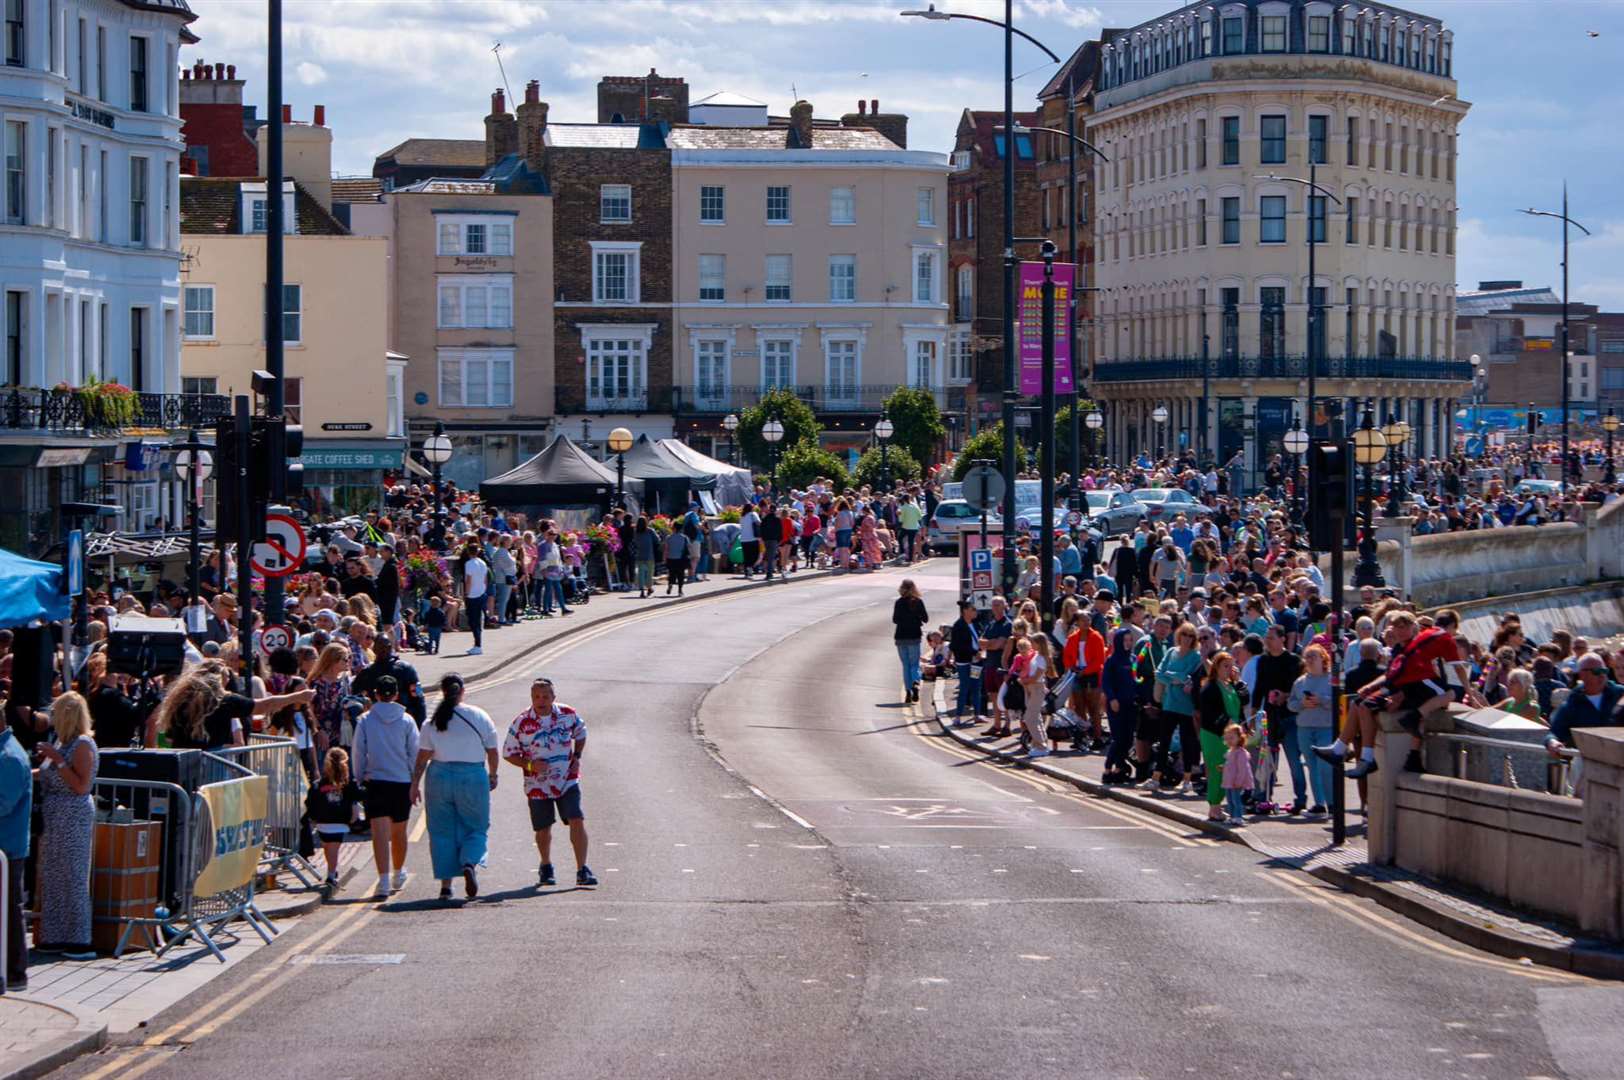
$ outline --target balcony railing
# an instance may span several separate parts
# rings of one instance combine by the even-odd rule
[[[555,389],[555,412],[562,415],[586,413],[670,413],[673,406],[673,390],[667,387],[651,388],[635,393],[607,393],[560,386]]]
[[[1317,361],[1317,378],[1430,380],[1471,382],[1472,370],[1470,363],[1448,360],[1405,358],[1360,357],[1356,358],[1322,358]],[[1094,382],[1106,383],[1201,379],[1204,362],[1199,356],[1145,360],[1120,360],[1097,363],[1093,370]],[[1309,370],[1306,356],[1263,358],[1212,357],[1205,362],[1210,378],[1306,378]]]
[[[22,387],[0,390],[0,429],[90,433],[138,428],[157,428],[172,430],[207,426],[230,414],[230,399],[225,395],[137,393],[134,415],[125,417],[121,411],[104,407],[93,395],[70,389],[47,389]]]
[[[836,386],[807,384],[768,388],[752,384],[705,387],[678,387],[674,389],[674,414],[680,416],[698,416],[735,414],[757,403],[765,392],[772,389],[789,389],[818,414],[844,414],[879,413],[885,401],[898,389],[897,384]],[[939,409],[948,413],[964,411],[966,391],[961,387],[931,387]]]

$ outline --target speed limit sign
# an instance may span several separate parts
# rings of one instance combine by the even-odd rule
[[[268,659],[277,649],[292,649],[295,637],[291,629],[283,625],[272,625],[264,629],[260,635],[258,649]]]
[[[1068,518],[1069,525],[1074,528],[1081,526],[1083,519],[1083,515],[1079,510],[1074,510],[1069,513]]]
[[[266,578],[286,577],[296,572],[304,565],[307,548],[306,538],[300,523],[285,514],[272,513],[266,515],[266,539],[253,546],[251,560],[252,569]]]

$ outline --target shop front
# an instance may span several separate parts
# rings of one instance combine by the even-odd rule
[[[385,478],[400,475],[404,465],[405,439],[337,440],[307,440],[299,460],[303,465],[304,494],[300,502],[314,517],[323,518],[363,513],[382,508]]]

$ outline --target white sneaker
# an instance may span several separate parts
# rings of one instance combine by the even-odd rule
[[[1179,789],[1181,794],[1186,795],[1191,795],[1193,792],[1193,786],[1189,780],[1185,780]]]
[[[377,880],[373,893],[374,897],[381,899],[391,896],[391,889],[389,879],[384,876],[380,876]]]
[[[472,646],[467,650],[466,655],[482,655],[482,648],[479,646]]]
[[[392,887],[394,891],[398,891],[404,888],[408,878],[407,870],[403,869],[399,869],[394,872],[392,879]]]
[[[1030,750],[1026,753],[1025,757],[1029,759],[1040,758],[1051,755],[1049,749],[1039,749],[1035,748]]]

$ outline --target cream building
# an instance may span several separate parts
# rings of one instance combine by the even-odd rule
[[[1262,469],[1295,417],[1307,424],[1308,356],[1318,357],[1318,397],[1343,401],[1352,427],[1355,403],[1374,396],[1381,416],[1403,413],[1416,434],[1411,453],[1445,452],[1457,400],[1470,394],[1471,369],[1453,358],[1457,129],[1470,106],[1455,97],[1451,33],[1437,19],[1392,8],[1300,0],[1232,0],[1194,4],[1105,37],[1095,108],[1086,135],[1112,159],[1096,168],[1095,242],[1098,328],[1092,393],[1106,403],[1108,453],[1119,459],[1147,450],[1196,447],[1224,461],[1243,449],[1253,469]],[[1308,328],[1312,287],[1321,312],[1313,342]],[[1309,280],[1309,217],[1316,232],[1314,276]],[[1201,432],[1204,368],[1209,381],[1206,432]],[[1166,426],[1151,419],[1158,405],[1170,410]],[[1309,178],[1328,193],[1310,197]]]
[[[937,390],[944,407],[950,387],[969,377],[951,366],[946,268],[946,155],[904,149],[873,127],[813,124],[810,105],[801,102],[785,126],[770,124],[765,106],[735,109],[725,125],[677,126],[668,133],[673,179],[675,332],[673,377],[678,435],[725,454],[729,445],[720,421],[755,402],[766,389],[791,386],[815,409],[826,429],[824,444],[841,452],[862,446],[887,396],[900,384]]]

